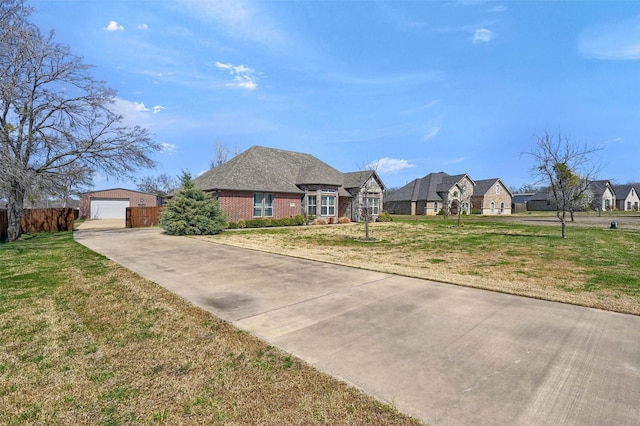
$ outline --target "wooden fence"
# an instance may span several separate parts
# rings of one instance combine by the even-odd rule
[[[74,221],[78,216],[78,210],[71,208],[51,208],[47,209],[25,209],[21,222],[22,233],[57,232],[73,230]],[[6,209],[0,210],[0,241],[5,241],[8,237],[8,213]]]
[[[126,228],[146,227],[157,226],[159,223],[160,213],[163,208],[154,206],[152,207],[126,207]]]

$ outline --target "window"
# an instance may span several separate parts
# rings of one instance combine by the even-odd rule
[[[254,200],[253,215],[254,217],[258,217],[262,216],[263,200],[263,193],[255,193],[254,196]]]
[[[369,214],[374,215],[378,215],[379,213],[379,205],[380,199],[375,197],[370,197],[366,198],[366,206]]]
[[[500,207],[500,213],[504,213],[505,209],[505,203],[503,202],[501,202]]]
[[[495,202],[491,202],[490,207],[490,212],[493,213],[495,212]]]
[[[496,194],[500,194],[500,185],[498,184],[496,184],[495,188],[495,192]]]
[[[265,194],[264,197],[264,216],[269,217],[273,217],[273,204],[274,198],[273,194]]]
[[[317,199],[315,195],[313,195],[308,197],[308,207],[307,211],[308,215],[314,216],[318,213],[316,213],[317,205]]]
[[[631,201],[627,201],[627,210],[631,210]]]
[[[335,196],[323,195],[321,198],[321,215],[324,216],[335,216],[335,201],[336,197]]]
[[[272,217],[273,215],[273,207],[274,195],[269,193],[254,193],[254,199],[253,216],[256,217],[263,217],[261,216]]]
[[[436,214],[440,211],[438,209],[439,205],[438,207],[438,202],[436,202],[438,201],[434,202],[434,211]]]

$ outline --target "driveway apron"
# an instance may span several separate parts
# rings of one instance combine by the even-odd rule
[[[187,238],[164,235],[158,228],[127,230],[79,230],[74,234],[77,241],[214,314],[327,372],[430,424],[455,425],[496,424],[504,425],[561,424],[565,425],[640,424],[640,317],[538,300],[282,256]]]

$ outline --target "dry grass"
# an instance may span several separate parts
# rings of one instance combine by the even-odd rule
[[[220,243],[331,263],[509,293],[639,315],[640,311],[640,290],[637,277],[640,270],[632,257],[640,252],[640,233],[636,230],[614,234],[607,230],[571,229],[569,240],[559,239],[559,228],[540,225],[521,226],[510,223],[495,224],[476,222],[467,217],[467,227],[444,226],[441,218],[414,223],[398,222],[369,224],[373,242],[361,242],[364,232],[363,224],[240,232],[228,232],[215,236],[203,238]],[[612,269],[623,272],[619,283],[598,285],[598,273],[605,277]],[[600,265],[590,265],[584,258],[593,257],[596,251],[602,256]],[[604,255],[604,248],[616,245],[618,250]],[[612,242],[609,237],[621,237]]]
[[[244,424],[280,425],[343,424],[420,424],[396,410],[274,348],[77,244],[66,233],[66,237],[36,237],[38,245],[28,241],[4,245],[0,250],[0,424],[103,424]]]

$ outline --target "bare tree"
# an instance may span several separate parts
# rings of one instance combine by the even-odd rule
[[[155,177],[151,176],[147,176],[136,180],[137,189],[140,191],[154,194],[160,197],[165,198],[166,197],[179,188],[179,184],[175,178],[167,174],[161,174]]]
[[[546,132],[543,136],[536,136],[537,141],[535,150],[526,154],[533,157],[535,161],[531,173],[548,186],[550,194],[550,200],[556,204],[556,214],[561,223],[562,238],[566,238],[566,215],[568,211],[573,216],[573,211],[588,199],[589,182],[593,180],[598,171],[597,165],[593,162],[591,157],[598,149],[582,146],[572,142],[560,134],[555,139]]]
[[[225,163],[230,159],[229,156],[232,158],[238,154],[238,150],[237,145],[234,149],[233,153],[230,153],[229,147],[225,144],[220,143],[216,142],[214,147],[215,151],[215,158],[211,162],[210,166],[213,168],[217,167]]]
[[[71,53],[69,47],[55,42],[52,32],[44,36],[37,27],[28,21],[31,9],[26,7],[23,0],[4,0],[0,5],[0,105],[0,168],[3,172],[0,178],[0,185],[8,197],[9,241],[20,238],[20,225],[25,197],[29,188],[44,186],[58,178],[72,165],[79,169],[100,170],[108,176],[130,176],[136,169],[155,165],[148,154],[159,149],[159,145],[151,140],[146,129],[122,124],[123,117],[114,113],[111,108],[116,98],[116,92],[95,80],[88,72],[90,67],[82,63],[81,59]]]

